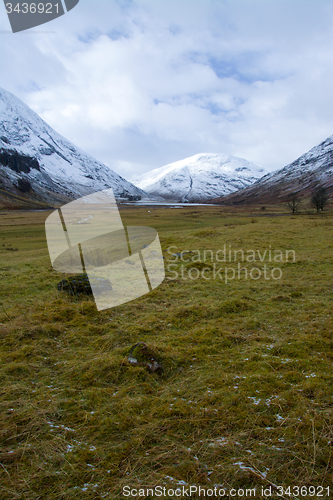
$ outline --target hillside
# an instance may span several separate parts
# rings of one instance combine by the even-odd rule
[[[12,202],[19,205],[27,203],[32,204],[52,205],[61,204],[75,198],[111,187],[118,198],[129,199],[147,196],[144,192],[89,155],[85,153],[55,131],[33,111],[19,99],[7,91],[0,88],[0,204],[11,206]]]
[[[266,175],[261,179],[249,187],[233,194],[215,199],[214,202],[230,204],[274,203],[286,201],[292,193],[296,193],[301,197],[306,197],[310,196],[312,189],[318,185],[326,187],[330,192],[333,187],[333,135],[332,135],[293,162],[281,169]]]

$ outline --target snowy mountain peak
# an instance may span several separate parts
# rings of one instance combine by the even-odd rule
[[[0,178],[1,184],[5,191],[20,194],[20,180],[25,182],[25,195],[51,203],[60,202],[82,196],[111,187],[117,197],[131,199],[146,195],[145,193],[104,165],[74,145],[55,131],[25,104],[11,93],[0,88]],[[26,188],[30,183],[31,189]]]
[[[131,182],[142,189],[151,194],[174,200],[194,202],[203,201],[219,196],[223,196],[248,186],[255,182],[266,173],[260,166],[241,158],[221,154],[205,153],[201,153],[150,171],[140,176],[132,177]]]

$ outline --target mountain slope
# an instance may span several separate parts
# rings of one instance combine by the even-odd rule
[[[151,194],[178,201],[199,202],[204,201],[217,196],[225,195],[248,186],[264,175],[264,170],[259,166],[244,159],[235,157],[218,154],[200,154],[181,160],[132,178],[131,182],[142,189]]]
[[[333,187],[333,135],[283,168],[268,174],[251,186],[243,190],[225,197],[213,200],[217,202],[238,204],[241,203],[258,203],[286,201],[292,193],[296,193],[300,196],[309,196],[313,188],[319,185],[325,187],[330,191]]]
[[[0,88],[0,200],[12,195],[25,199],[48,204],[59,204],[78,197],[111,187],[118,198],[145,197],[145,193],[101,163],[75,146],[55,131],[24,103],[12,94]]]

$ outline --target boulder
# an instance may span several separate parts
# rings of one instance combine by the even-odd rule
[[[80,274],[78,275],[69,277],[63,280],[58,283],[57,287],[59,291],[65,291],[72,295],[78,295],[82,294],[89,295],[93,295],[93,294],[89,279],[87,274]],[[95,279],[94,288],[97,286],[103,289],[112,290],[112,286],[110,280],[100,278],[96,281]]]

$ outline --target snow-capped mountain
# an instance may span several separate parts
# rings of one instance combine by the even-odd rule
[[[0,197],[13,195],[50,204],[60,203],[111,187],[118,198],[131,199],[148,196],[144,192],[89,155],[84,152],[56,132],[25,104],[11,93],[0,88]]]
[[[213,201],[219,201],[227,203],[257,203],[286,201],[291,194],[296,193],[301,196],[308,196],[315,186],[321,186],[331,190],[333,187],[333,134],[324,141],[283,168],[268,174],[251,186],[241,191],[220,199]]]
[[[207,200],[218,196],[222,196],[244,188],[250,185],[263,176],[265,172],[260,166],[241,158],[219,154],[214,154],[206,153],[193,156],[150,171],[142,175],[131,178],[131,182],[148,193],[168,199],[172,199],[178,201],[198,202]]]

